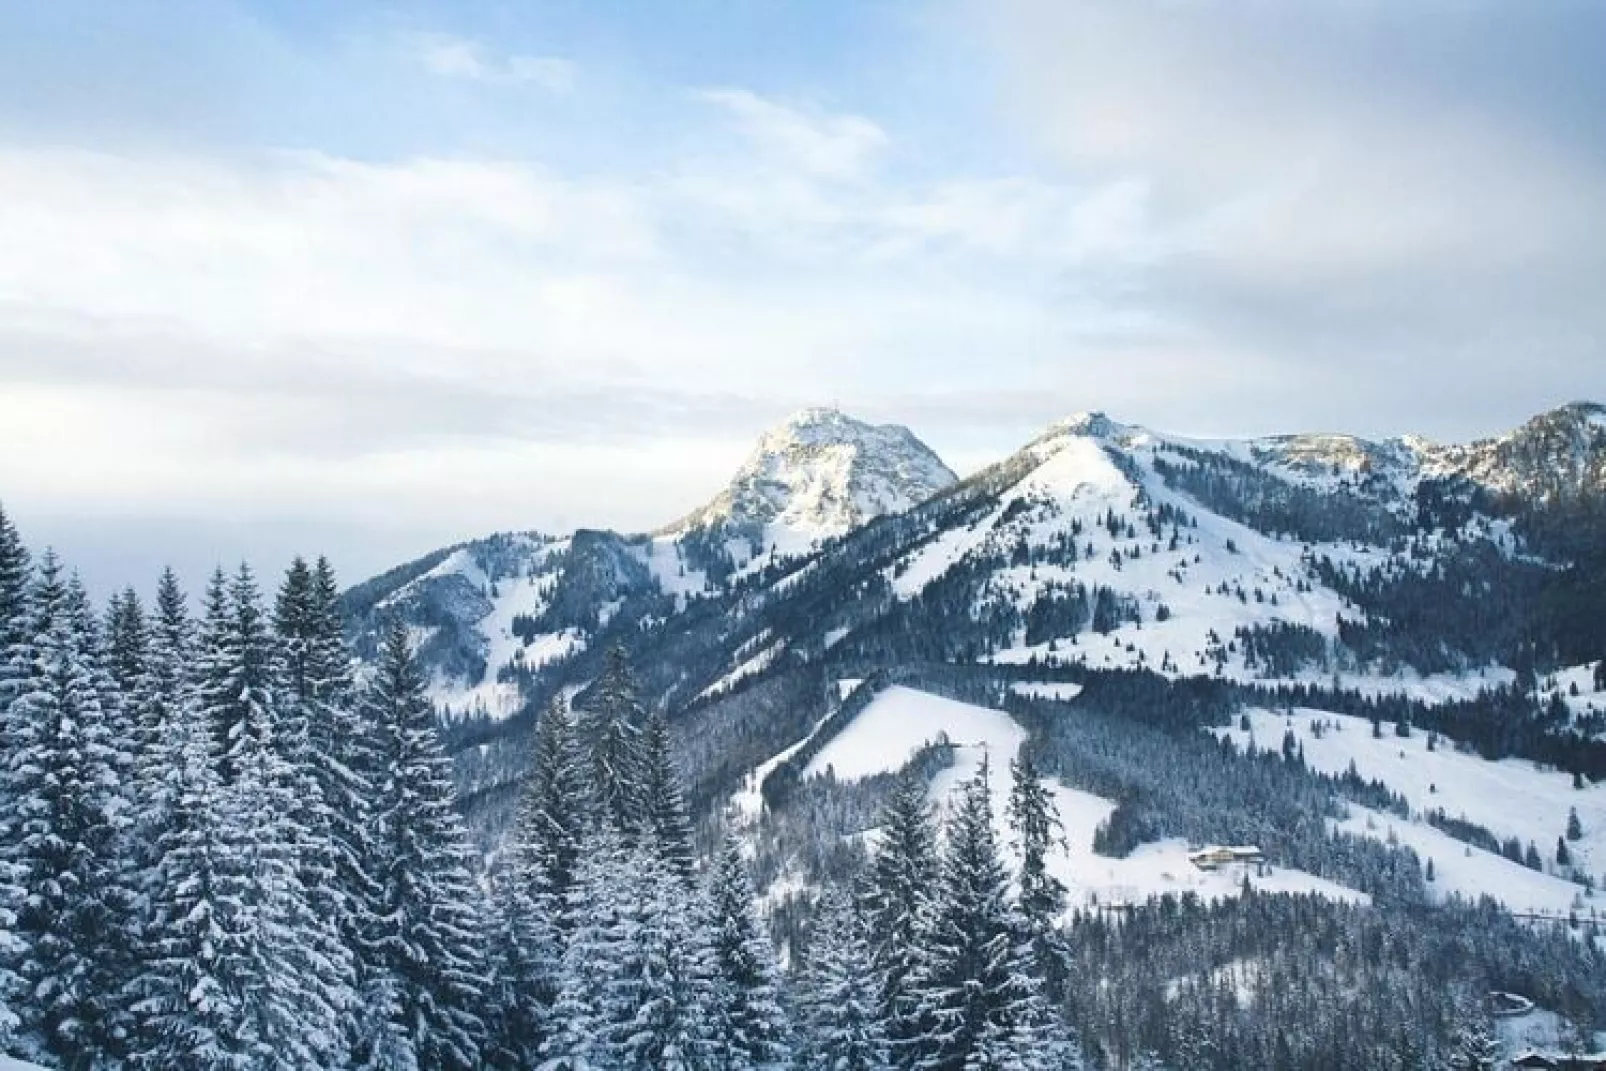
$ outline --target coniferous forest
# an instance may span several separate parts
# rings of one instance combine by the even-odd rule
[[[9,521],[0,521],[0,620],[4,626],[3,966],[4,1050],[52,1068],[480,1068],[1059,1068],[1078,1066],[1075,1038],[1059,1008],[1068,968],[1051,924],[1057,893],[1037,875],[1018,899],[1000,857],[985,783],[970,784],[942,839],[914,779],[891,796],[888,839],[856,887],[832,892],[811,925],[808,957],[785,974],[755,910],[748,860],[734,839],[700,854],[662,715],[642,710],[627,657],[615,649],[586,709],[554,703],[536,723],[529,771],[506,842],[487,858],[474,853],[455,805],[452,774],[404,627],[391,627],[370,670],[358,676],[342,635],[337,583],[327,562],[296,561],[270,593],[248,567],[211,577],[195,614],[172,572],[162,575],[151,605],[129,589],[100,610],[53,552],[32,556]],[[1052,835],[1046,800],[1025,792],[1011,809],[1031,844]]]
[[[298,560],[271,584],[243,565],[192,595],[167,571],[149,602],[129,588],[99,607],[54,552],[33,553],[0,514],[0,732],[0,1045],[19,1058],[61,1069],[741,1069],[946,1071],[1163,1068],[1447,1069],[1496,1067],[1488,992],[1523,991],[1586,1033],[1606,1019],[1606,968],[1591,932],[1518,922],[1496,904],[1429,904],[1432,869],[1407,849],[1327,832],[1346,800],[1391,813],[1404,806],[1384,785],[1308,771],[1296,749],[1249,756],[1199,730],[1231,715],[1233,689],[1130,674],[1085,675],[1079,712],[998,692],[985,675],[911,665],[873,679],[840,704],[761,784],[771,817],[755,837],[726,820],[720,790],[689,793],[686,755],[729,789],[733,726],[703,720],[700,749],[649,703],[625,645],[608,647],[590,687],[555,695],[529,723],[516,790],[502,820],[475,831],[458,790],[470,744],[449,751],[409,626],[393,619],[362,661],[348,645],[341,590],[327,560]],[[1365,892],[1369,904],[1251,891],[1217,902],[1171,896],[1067,914],[1067,891],[1044,862],[1062,834],[1047,776],[1119,801],[1094,846],[1113,857],[1163,836],[1261,845],[1272,858]],[[1004,770],[984,762],[937,816],[927,786],[950,762],[941,740],[896,772],[853,783],[799,777],[809,758],[893,678],[1009,708],[1030,739]],[[797,695],[758,688],[747,707],[792,733]],[[789,866],[810,876],[809,892],[755,896]],[[1444,817],[1443,829],[1471,845],[1493,840],[1489,831]]]

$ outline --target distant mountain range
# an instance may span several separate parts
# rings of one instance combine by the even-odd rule
[[[373,651],[380,621],[397,614],[410,624],[432,677],[431,692],[465,752],[463,775],[471,792],[516,779],[529,718],[554,695],[584,690],[606,645],[622,642],[635,653],[648,699],[679,717],[782,681],[859,678],[913,664],[978,667],[1077,666],[1088,672],[1149,672],[1171,680],[1366,682],[1371,689],[1461,697],[1546,667],[1582,664],[1606,650],[1606,597],[1599,567],[1606,538],[1606,407],[1579,402],[1537,416],[1507,435],[1462,445],[1317,434],[1211,441],[1163,434],[1088,412],[1058,422],[1010,457],[961,480],[906,428],[865,424],[833,409],[805,409],[765,435],[727,487],[709,503],[655,532],[504,533],[440,550],[352,588],[345,601],[359,653]],[[787,744],[789,728],[824,712],[813,699],[718,763],[710,785]]]

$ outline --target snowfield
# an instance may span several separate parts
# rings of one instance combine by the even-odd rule
[[[806,767],[805,776],[817,776],[829,769],[841,780],[853,780],[901,769],[920,748],[944,736],[955,745],[954,764],[932,780],[931,799],[944,812],[956,789],[989,761],[993,812],[1000,844],[1012,867],[1018,864],[1008,824],[1009,764],[1028,734],[1006,713],[895,686],[881,693]],[[1092,847],[1097,827],[1116,809],[1113,801],[1046,779],[1064,826],[1064,841],[1049,856],[1049,869],[1068,888],[1067,910],[1135,903],[1163,895],[1191,893],[1206,899],[1236,896],[1247,879],[1252,888],[1267,892],[1314,893],[1345,902],[1370,903],[1367,895],[1297,870],[1274,866],[1264,868],[1233,866],[1210,872],[1200,870],[1188,860],[1189,844],[1177,838],[1144,845],[1123,860],[1097,855]]]
[[[1428,733],[1416,728],[1408,738],[1397,737],[1393,722],[1382,722],[1382,738],[1374,738],[1369,720],[1299,707],[1290,715],[1262,709],[1248,711],[1251,731],[1244,734],[1235,720],[1230,728],[1214,730],[1245,748],[1280,750],[1285,731],[1292,728],[1311,769],[1341,776],[1352,762],[1362,778],[1381,781],[1407,800],[1415,819],[1437,809],[1483,826],[1502,839],[1517,837],[1525,846],[1532,841],[1548,865],[1553,864],[1557,839],[1565,834],[1570,809],[1577,809],[1583,839],[1567,842],[1576,866],[1598,876],[1606,869],[1606,784],[1574,789],[1570,775],[1517,758],[1492,762],[1456,749],[1442,738],[1434,750],[1428,751]]]
[[[883,691],[816,755],[804,771],[805,776],[821,775],[830,767],[839,780],[853,780],[900,770],[920,748],[942,736],[974,753],[974,764],[967,758],[956,759],[956,766],[979,765],[981,753],[991,753],[994,768],[1007,778],[1007,764],[1025,738],[1025,731],[1004,713],[948,699],[896,685]]]
[[[1350,803],[1350,817],[1341,821],[1330,820],[1331,827],[1346,833],[1413,848],[1426,866],[1431,860],[1436,878],[1427,885],[1430,897],[1440,901],[1455,897],[1473,901],[1487,894],[1515,913],[1530,913],[1555,917],[1576,913],[1581,919],[1595,916],[1606,902],[1589,897],[1582,886],[1552,875],[1534,871],[1503,856],[1472,847],[1423,822],[1406,821]]]

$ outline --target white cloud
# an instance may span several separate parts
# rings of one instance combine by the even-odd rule
[[[726,88],[683,97],[676,155],[655,165],[569,174],[522,159],[421,158],[376,162],[306,152],[207,157],[0,145],[0,447],[5,494],[59,514],[110,508],[282,517],[312,509],[361,525],[424,516],[457,534],[532,524],[652,525],[682,512],[716,487],[752,432],[795,405],[834,399],[879,419],[899,419],[973,460],[1025,440],[1044,421],[1082,407],[1199,432],[1276,431],[1315,423],[1386,432],[1471,420],[1605,390],[1600,369],[1577,356],[1600,338],[1599,272],[1559,270],[1603,249],[1588,173],[1534,139],[1505,167],[1475,122],[1445,118],[1417,143],[1417,126],[1355,106],[1324,112],[1341,138],[1299,125],[1312,103],[1267,111],[1276,139],[1228,112],[1278,89],[1272,76],[1194,72],[1185,49],[1157,50],[1183,101],[1115,29],[1090,33],[1084,73],[1054,63],[1055,15],[1019,16],[1005,37],[1058,170],[953,170],[911,179],[894,133],[868,118]],[[515,61],[438,41],[433,68],[443,77],[506,81]],[[1528,347],[1522,384],[1498,386],[1514,339]],[[1420,421],[1424,396],[1438,400],[1441,424]],[[1216,108],[1192,99],[1220,85]]]
[[[443,77],[506,85],[531,84],[556,94],[573,93],[577,79],[577,67],[572,61],[557,57],[514,54],[497,57],[477,42],[445,35],[424,35],[414,40],[413,45],[418,60],[430,73]]]
[[[1345,284],[1404,270],[1450,280],[1469,270],[1575,270],[1600,261],[1589,253],[1606,237],[1606,176],[1592,147],[1557,140],[1540,117],[1514,110],[1511,80],[1523,78],[1500,35],[1516,35],[1526,14],[1482,3],[1401,5],[1366,0],[1288,5],[1204,3],[1107,5],[1079,0],[1015,0],[980,8],[978,18],[992,27],[1012,79],[1017,117],[1073,176],[1139,179],[1159,210],[1151,222],[1177,252],[1205,259],[1236,278],[1280,286]],[[1480,51],[1497,56],[1498,77],[1481,67]]]
[[[887,135],[875,122],[858,115],[828,113],[787,105],[740,88],[714,88],[698,91],[698,98],[727,112],[744,135],[775,162],[813,177],[839,180],[860,177],[888,143]]]

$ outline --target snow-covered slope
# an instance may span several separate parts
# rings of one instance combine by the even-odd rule
[[[591,649],[609,625],[636,628],[671,619],[696,599],[719,595],[740,578],[768,564],[786,562],[885,513],[905,510],[954,482],[954,474],[904,427],[868,425],[833,409],[806,409],[767,432],[722,494],[678,523],[650,536],[584,529],[559,538],[531,532],[499,534],[437,552],[355,588],[347,599],[360,653],[373,651],[380,621],[397,614],[409,623],[431,677],[431,698],[449,715],[504,718],[523,710],[532,693],[531,681]],[[776,648],[704,687],[702,694],[716,694],[761,669],[783,649]]]
[[[1197,446],[1087,413],[1059,423],[996,469],[1011,476],[987,514],[926,543],[892,566],[892,586],[901,599],[918,597],[951,571],[968,566],[988,570],[984,597],[1002,599],[1027,614],[1078,586],[1086,593],[1108,592],[1113,610],[1105,628],[1087,629],[1087,620],[1069,616],[1062,625],[1025,630],[990,658],[1006,663],[1046,660],[1083,663],[1098,668],[1148,668],[1176,676],[1216,672],[1253,677],[1259,670],[1230,646],[1237,629],[1285,624],[1309,629],[1331,641],[1337,634],[1339,616],[1361,613],[1315,577],[1311,559],[1320,555],[1356,562],[1385,561],[1382,551],[1352,544],[1315,544],[1278,538],[1211,511],[1160,477],[1156,464],[1190,465],[1175,449]],[[1248,445],[1221,444],[1219,453],[1248,452]]]
[[[1587,402],[1576,402],[1536,416],[1508,434],[1463,445],[1442,446],[1417,444],[1425,472],[1460,476],[1493,493],[1553,499],[1606,490],[1606,406]]]
[[[1009,827],[1010,763],[1027,737],[1026,730],[1006,713],[903,687],[892,687],[882,692],[812,759],[804,775],[831,774],[846,782],[900,770],[923,746],[943,739],[954,746],[953,763],[932,781],[931,798],[939,813],[945,813],[960,786],[974,777],[986,761],[998,840],[1013,868],[1019,863]],[[1367,902],[1365,894],[1290,868],[1227,867],[1213,871],[1202,870],[1189,860],[1190,844],[1174,838],[1147,844],[1123,859],[1099,856],[1093,850],[1095,832],[1116,808],[1114,802],[1045,778],[1063,824],[1064,838],[1050,847],[1049,871],[1067,887],[1067,911],[1141,902],[1153,896],[1191,894],[1208,900],[1239,895],[1245,882],[1261,892],[1313,893],[1350,902]]]
[[[1515,910],[1592,917],[1606,912],[1569,875],[1600,873],[1606,860],[1606,784],[1575,788],[1569,775],[1519,759],[1488,761],[1454,746],[1419,729],[1401,738],[1394,723],[1384,722],[1375,736],[1368,720],[1324,711],[1300,708],[1282,713],[1262,709],[1244,712],[1251,728],[1245,732],[1238,723],[1219,732],[1247,749],[1281,750],[1285,732],[1292,732],[1308,766],[1336,777],[1352,767],[1364,780],[1381,782],[1404,798],[1413,813],[1405,820],[1360,809],[1340,827],[1354,833],[1406,843],[1434,863],[1436,877],[1429,891],[1471,899],[1491,895]],[[1474,822],[1499,838],[1536,846],[1545,867],[1539,872],[1491,852],[1455,840],[1427,822],[1428,813],[1442,811],[1446,817]],[[1566,841],[1573,862],[1569,868],[1555,864],[1556,843],[1567,836],[1570,814],[1578,815],[1580,837]]]
[[[728,485],[713,500],[665,530],[670,534],[710,530],[757,539],[761,550],[774,546],[782,554],[800,551],[828,538],[839,536],[878,516],[908,509],[952,484],[957,478],[935,454],[903,426],[866,424],[830,407],[801,410],[764,435]]]

